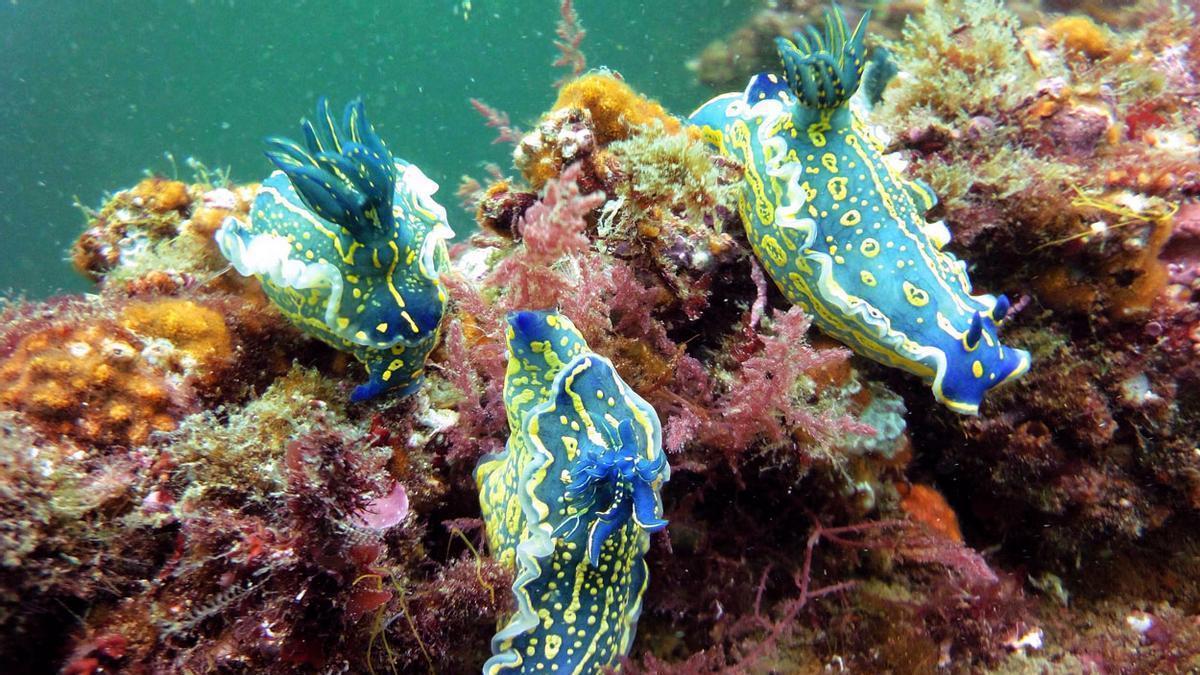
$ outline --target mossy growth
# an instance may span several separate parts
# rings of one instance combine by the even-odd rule
[[[925,126],[931,116],[951,123],[999,109],[1012,109],[1035,88],[1038,81],[1065,74],[1061,66],[1038,61],[1022,37],[1019,18],[998,0],[932,0],[918,17],[908,19],[900,39],[886,44],[906,76],[901,87],[893,87],[885,98],[883,117],[890,120],[904,120],[902,126]]]
[[[261,396],[239,409],[227,412],[208,410],[183,419],[169,451],[190,484],[180,501],[185,503],[212,490],[228,490],[240,493],[267,495],[281,492],[286,484],[284,464],[286,446],[289,441],[320,426],[327,428],[344,425],[345,413],[341,402],[346,398],[337,388],[335,383],[314,370],[295,365],[288,373],[274,382]]]
[[[720,169],[713,163],[711,153],[704,144],[689,134],[672,133],[656,122],[646,127],[642,133],[611,144],[608,149],[622,167],[637,167],[626,172],[627,179],[616,183],[617,196],[624,199],[622,217],[616,219],[632,232],[653,227],[652,223],[641,222],[648,218],[661,221],[663,214],[653,212],[663,205],[668,205],[687,222],[704,223],[706,214],[719,205],[730,211],[736,210],[737,183],[723,176]],[[721,220],[710,217],[716,229],[720,232]]]
[[[1179,2],[1173,0],[1168,2],[1140,2],[1126,16],[1136,30],[1111,31],[1102,29],[1110,42],[1109,52],[1101,58],[1088,59],[1070,58],[1070,43],[1066,43],[1066,62],[1078,89],[1092,88],[1098,93],[1105,90],[1114,100],[1119,116],[1124,118],[1129,111],[1158,98],[1172,88],[1171,77],[1181,75],[1184,69],[1183,55],[1195,34],[1195,13]]]
[[[1028,148],[1004,144],[988,154],[970,153],[979,161],[966,165],[961,162],[928,162],[922,166],[921,176],[930,184],[944,203],[953,204],[966,198],[969,192],[974,191],[995,199],[1007,199],[1042,184],[1065,186],[1082,180],[1083,172],[1080,168],[1064,163],[1047,161]]]
[[[138,509],[150,490],[137,469],[148,458],[137,450],[108,453],[93,445],[77,445],[64,438],[53,440],[36,432],[19,413],[0,410],[0,652],[9,664],[19,664],[14,672],[54,672],[49,659],[63,656],[58,644],[74,631],[63,629],[87,614],[87,605],[99,599],[132,593],[141,588],[146,567],[154,564],[173,537],[160,527],[170,515]]]
[[[165,270],[191,275],[203,280],[207,280],[219,274],[222,268],[216,264],[209,248],[209,242],[187,230],[177,235],[164,239],[148,240],[122,257],[121,262],[105,275],[104,279],[111,285],[116,286],[142,278],[153,272]]]
[[[927,181],[939,195],[945,217],[955,232],[955,246],[968,245],[985,228],[1010,225],[1014,220],[1029,221],[1023,230],[1009,230],[1004,238],[1011,249],[1027,251],[1041,242],[1030,239],[1035,232],[1052,238],[1077,229],[1078,217],[1060,223],[1060,214],[1070,213],[1071,185],[1085,185],[1091,174],[1078,164],[1047,150],[1044,116],[1033,111],[1048,87],[1068,81],[1069,72],[1055,46],[1050,57],[1038,51],[1036,41],[1023,30],[1018,16],[998,0],[934,0],[919,17],[910,17],[899,41],[887,43],[902,73],[885,91],[881,104],[872,111],[874,121],[889,128],[896,146],[916,149],[919,161],[910,168],[912,174]],[[1046,94],[1051,114],[1061,108],[1055,94]]]

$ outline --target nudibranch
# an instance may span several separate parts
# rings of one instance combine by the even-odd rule
[[[824,34],[812,27],[790,39],[776,39],[785,75],[760,74],[751,79],[745,91],[715,97],[691,115],[690,120],[722,155],[735,159],[746,167],[739,197],[739,215],[756,256],[788,300],[801,306],[821,329],[870,359],[916,374],[931,385],[935,398],[958,413],[975,414],[987,389],[1021,376],[1030,366],[1029,353],[1002,345],[996,331],[1011,306],[1005,296],[972,295],[965,264],[943,249],[950,238],[943,223],[926,223],[925,214],[937,204],[933,191],[921,181],[907,179],[883,157],[883,148],[850,103],[864,71],[864,16],[852,33],[836,5],[825,17]]]
[[[453,236],[443,207],[432,198],[439,187],[416,166],[392,156],[367,119],[361,99],[347,104],[341,125],[336,124],[324,97],[318,101],[315,120],[303,119],[304,145],[285,138],[269,137],[267,156],[279,170],[266,179],[255,196],[248,223],[229,217],[215,235],[220,250],[240,274],[257,276],[271,302],[301,329],[340,350],[349,352],[367,367],[368,381],[354,390],[352,400],[361,401],[389,391],[404,397],[416,391],[422,381],[426,358],[436,344],[447,300],[439,275],[450,266],[445,241]]]
[[[617,667],[632,643],[649,575],[644,558],[651,533],[664,528],[660,490],[670,473],[662,446],[660,422],[654,409],[621,380],[610,361],[592,352],[568,319],[560,313],[524,311],[509,314],[506,332],[509,354],[504,393],[511,435],[503,452],[483,458],[475,472],[489,545],[495,558],[515,568],[514,594],[517,610],[492,640],[493,655],[483,667],[484,674],[548,672],[593,673]]]

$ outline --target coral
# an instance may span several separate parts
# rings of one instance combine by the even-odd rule
[[[688,134],[669,134],[657,126],[627,140],[613,143],[608,148],[612,161],[604,165],[602,174],[615,199],[614,205],[606,210],[600,226],[610,246],[626,257],[635,252],[654,266],[657,275],[664,280],[683,313],[694,318],[707,307],[713,276],[723,266],[737,264],[747,251],[724,228],[736,215],[736,175],[730,166],[714,162],[708,148]]]
[[[579,166],[571,176],[583,192],[604,192],[613,198],[596,223],[610,251],[624,259],[635,255],[651,264],[683,311],[694,317],[704,310],[714,274],[720,266],[735,263],[745,252],[724,229],[736,213],[733,168],[714,164],[706,147],[688,134],[669,134],[660,126],[647,127],[625,140],[613,142],[606,148],[599,147],[585,112],[570,108],[552,113],[520,143],[514,160],[534,187],[545,187],[546,181],[561,174],[569,162]],[[478,207],[477,218],[481,226],[506,234],[512,222],[531,207],[531,194],[510,189],[506,182],[496,182]]]
[[[4,413],[0,473],[6,527],[0,529],[1,577],[14,594],[0,599],[0,624],[14,636],[36,635],[40,653],[22,661],[37,669],[61,656],[72,670],[140,664],[153,670],[172,671],[236,664],[262,672],[290,672],[333,664],[348,670],[415,667],[433,657],[439,669],[477,659],[431,631],[431,619],[457,637],[475,631],[482,650],[503,597],[504,575],[489,564],[447,561],[423,572],[427,557],[420,540],[425,531],[412,509],[429,510],[438,502],[436,482],[422,453],[401,452],[416,432],[349,421],[339,407],[340,389],[315,372],[297,368],[256,399],[221,416],[209,410],[182,419],[178,431],[159,438],[163,450],[109,453],[30,435],[13,413]],[[76,637],[63,630],[63,614],[91,606]],[[4,640],[5,656],[20,657],[27,648]],[[422,612],[417,621],[402,619],[411,607]],[[76,646],[59,654],[55,645],[70,642]]]
[[[21,411],[47,435],[65,435],[84,444],[133,446],[146,443],[154,433],[173,430],[182,416],[195,411],[204,404],[233,398],[287,368],[283,357],[297,342],[279,322],[243,297],[222,294],[179,296],[158,294],[183,292],[173,283],[161,288],[146,286],[133,299],[112,294],[83,303],[43,306],[41,312],[13,313],[7,316],[0,340],[0,407]]]
[[[1054,63],[1035,65],[1021,39],[1019,19],[996,0],[940,0],[906,24],[901,40],[889,43],[888,47],[907,76],[902,87],[895,87],[885,95],[883,116],[894,127],[922,127],[915,118],[962,121],[990,110],[1015,108],[1029,92],[1036,91],[1038,81],[1062,75]]]
[[[901,496],[900,507],[913,520],[926,526],[939,535],[959,544],[963,544],[963,538],[956,514],[939,492],[931,486],[921,484],[897,485],[897,490]]]
[[[1030,294],[1012,332],[1027,343],[1048,372],[1032,374],[1029,385],[997,396],[992,419],[952,424],[909,412],[914,446],[950,465],[961,460],[946,495],[961,514],[968,513],[986,533],[1005,537],[1011,551],[1030,546],[1046,566],[1134,543],[1189,504],[1195,462],[1177,438],[1191,412],[1171,407],[1194,396],[1196,382],[1182,360],[1197,313],[1190,291],[1171,283],[1171,274],[1186,281],[1187,235],[1181,232],[1193,169],[1178,151],[1190,142],[1179,130],[1200,120],[1187,94],[1195,84],[1173,55],[1193,38],[1181,29],[1191,15],[1180,5],[1136,12],[1140,29],[1107,28],[1074,16],[1023,29],[1016,15],[995,2],[934,3],[905,30],[909,40],[891,45],[904,76],[890,86],[871,118],[887,126],[895,145],[907,150],[907,171],[940,188],[947,225],[956,235],[951,246],[976,266],[974,274],[985,286],[1023,289]],[[962,442],[944,443],[946,429]],[[964,22],[964,13],[988,19]]]
[[[222,375],[232,362],[232,340],[224,319],[216,310],[186,299],[164,298],[154,301],[131,303],[123,309],[118,319],[122,327],[143,339],[164,341],[169,344],[179,362],[178,366],[170,368],[195,377],[204,384],[210,384]]]
[[[309,431],[269,447],[274,459],[269,467],[279,481],[276,491],[259,493],[254,483],[183,492],[176,508],[180,530],[175,562],[161,572],[161,586],[151,606],[151,625],[174,646],[142,646],[159,652],[155,657],[180,668],[194,667],[216,657],[216,663],[254,663],[257,668],[285,672],[305,665],[319,668],[330,659],[341,663],[339,644],[365,650],[371,634],[360,618],[395,598],[390,594],[368,594],[370,579],[391,579],[391,569],[379,559],[387,547],[380,532],[354,528],[355,515],[368,506],[367,495],[385,493],[379,471],[390,449],[359,446],[317,417]],[[246,513],[221,506],[240,495],[267,510]],[[249,629],[240,616],[257,616],[273,628],[267,633]]]
[[[141,206],[150,211],[162,214],[174,211],[182,212],[189,208],[193,200],[185,183],[177,180],[169,180],[159,177],[151,177],[142,181],[130,191],[135,206]]]
[[[1103,29],[1088,17],[1084,16],[1065,16],[1055,21],[1047,27],[1048,32],[1060,40],[1068,51],[1081,54],[1089,59],[1096,60],[1109,56],[1114,50],[1111,34]]]
[[[855,436],[850,434],[843,446],[848,451],[860,453],[875,453],[887,458],[893,458],[910,449],[906,433],[907,426],[904,416],[907,410],[902,398],[878,384],[872,384],[855,397],[865,395],[867,400],[858,416],[859,420],[872,429],[872,433]]]
[[[1124,243],[1119,249],[1080,258],[1079,251],[1071,251],[1063,262],[1046,270],[1034,283],[1044,304],[1061,311],[1092,312],[1104,307],[1115,320],[1132,320],[1144,317],[1166,288],[1169,276],[1166,263],[1159,259],[1172,232],[1174,209],[1155,199],[1145,200],[1124,193],[1107,199],[1080,196],[1073,203],[1084,218],[1093,219],[1091,236],[1105,236],[1109,227],[1124,229]]]
[[[610,74],[583,74],[526,134],[491,107],[485,118],[514,145],[513,166],[490,166],[459,193],[484,230],[449,248],[440,283],[446,319],[418,396],[350,406],[354,360],[288,322],[254,280],[230,273],[215,240],[228,218],[253,222],[252,197],[284,182],[238,186],[200,166],[190,182],[156,178],[107,198],[76,243],[77,265],[97,282],[95,295],[0,303],[0,652],[22,672],[472,672],[487,660],[497,628],[542,660],[564,638],[556,659],[574,658],[568,628],[587,629],[584,611],[606,605],[615,640],[596,653],[624,672],[1191,672],[1198,669],[1200,429],[1200,170],[1195,92],[1200,39],[1183,4],[902,2],[874,8],[872,26],[889,39],[897,71],[852,103],[881,149],[894,194],[945,225],[914,218],[906,226],[926,245],[952,250],[979,289],[1012,291],[1004,337],[1031,350],[1036,366],[1018,382],[990,393],[982,416],[962,417],[940,407],[919,380],[843,349],[772,283],[742,225],[746,155],[726,157],[695,130],[676,130],[667,112]],[[809,0],[779,0],[750,19],[751,44],[728,44],[711,64],[743,83],[750,67],[777,70],[769,43],[821,9]],[[540,337],[509,372],[504,316],[531,308],[579,329]],[[337,212],[362,225],[374,197],[354,186],[293,193],[295,210]],[[589,573],[595,553],[612,596],[556,609],[553,574]],[[502,456],[512,439],[546,448],[524,468],[489,473],[506,488],[481,500],[473,468]],[[805,59],[806,37],[795,38],[786,69],[803,97],[829,101],[831,92]],[[558,406],[560,417],[526,408],[583,383],[615,395]],[[570,3],[560,3],[562,52],[577,51],[582,33]],[[289,143],[272,144],[297,176],[323,176]],[[536,379],[575,365],[584,369],[569,383]],[[887,59],[881,49],[861,53],[876,69]],[[651,414],[662,426],[621,424]],[[616,447],[656,453],[632,461]],[[554,624],[527,620],[541,606]],[[618,548],[628,569],[603,558]],[[527,537],[527,524],[556,531]],[[564,73],[584,68],[573,52]]]
[[[917,151],[920,162],[914,166],[942,195],[948,222],[960,224],[958,243],[971,247],[974,238],[985,234],[988,246],[1026,251],[1047,241],[1080,234],[1092,223],[1069,203],[1077,188],[1094,190],[1131,188],[1165,197],[1188,193],[1192,168],[1171,150],[1154,148],[1144,136],[1146,128],[1168,123],[1159,111],[1196,116],[1180,94],[1192,85],[1190,79],[1168,87],[1178,69],[1171,58],[1153,59],[1149,52],[1118,49],[1098,62],[1070,57],[1055,30],[1021,30],[1016,16],[997,3],[974,1],[936,4],[906,28],[906,40],[891,45],[902,70],[912,75],[893,84],[873,118],[886,124],[900,144]],[[1179,44],[1188,41],[1180,29],[1190,14],[1178,6],[1166,14],[1150,17],[1142,40],[1149,44]],[[1071,18],[1064,29],[1083,26],[1087,20]],[[962,24],[966,14],[977,20]]]

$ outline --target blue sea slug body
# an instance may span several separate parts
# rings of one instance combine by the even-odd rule
[[[323,98],[318,102],[315,121],[303,120],[304,145],[282,138],[269,138],[267,156],[279,169],[263,182],[252,205],[248,224],[230,217],[215,236],[222,253],[242,275],[257,275],[271,301],[298,327],[340,350],[350,352],[367,367],[368,381],[354,390],[352,400],[361,401],[389,391],[404,397],[416,391],[422,380],[426,358],[437,342],[447,298],[438,276],[450,265],[445,240],[453,237],[444,209],[432,197],[438,186],[416,166],[393,157],[368,121],[361,100],[349,104],[339,127]]]
[[[512,434],[504,452],[484,458],[475,472],[492,555],[517,568],[513,589],[518,609],[492,640],[493,657],[483,666],[484,674],[548,672],[593,673],[618,665],[632,642],[649,573],[644,559],[651,533],[665,527],[659,490],[670,474],[661,443],[661,428],[656,412],[622,381],[609,361],[591,351],[567,318],[557,312],[515,312],[508,317],[509,365],[503,390]]]
[[[751,79],[745,91],[718,96],[693,113],[690,120],[719,152],[745,165],[738,210],[755,254],[785,296],[808,312],[821,329],[873,360],[914,373],[930,383],[936,399],[957,412],[975,414],[987,389],[1019,377],[1030,367],[1029,353],[1002,345],[996,332],[1010,306],[1005,296],[972,295],[965,264],[941,248],[949,241],[943,224],[928,224],[923,215],[937,204],[932,190],[920,181],[907,180],[883,158],[883,149],[850,104],[866,65],[863,44],[865,16],[851,33],[837,7],[826,14],[824,34],[811,27],[791,40],[776,40],[785,77],[762,73]]]

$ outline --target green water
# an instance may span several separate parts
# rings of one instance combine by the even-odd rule
[[[510,147],[489,144],[494,136],[467,102],[475,96],[509,112],[514,122],[527,126],[554,100],[553,31],[558,15],[558,0],[475,0],[468,19],[455,11],[458,0],[324,1],[142,0],[8,0],[0,6],[0,231],[3,235],[0,287],[33,297],[89,288],[64,259],[85,220],[72,201],[98,207],[105,192],[133,185],[147,169],[171,176],[176,170],[165,154],[173,155],[181,179],[193,176],[184,160],[193,156],[211,167],[230,167],[234,181],[260,180],[270,168],[261,151],[261,139],[268,134],[298,135],[297,123],[321,93],[339,103],[362,93],[374,124],[396,154],[418,164],[442,186],[440,196],[460,233],[471,227],[471,219],[455,205],[453,193],[462,174],[483,175],[480,165],[489,160],[508,168]],[[750,0],[576,0],[576,9],[588,33],[583,45],[591,66],[607,65],[678,114],[685,114],[711,94],[697,83],[684,64],[709,41],[737,27],[755,8]]]

